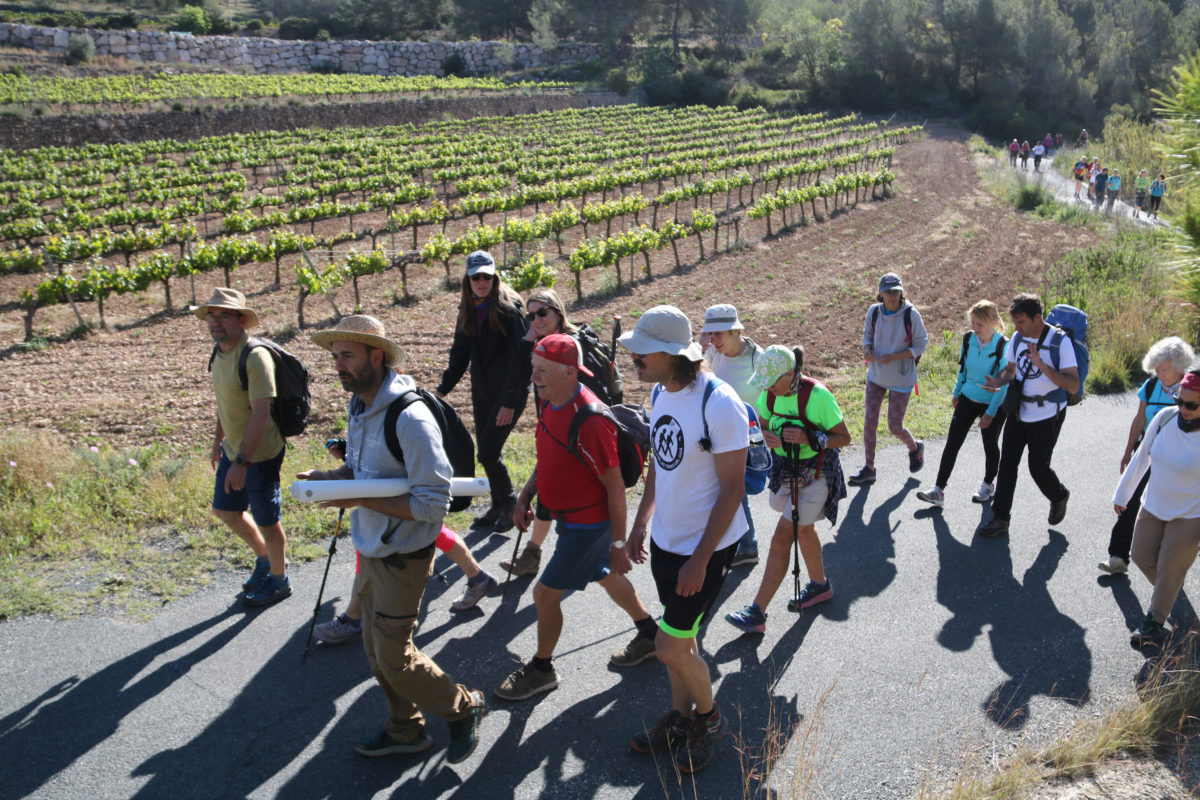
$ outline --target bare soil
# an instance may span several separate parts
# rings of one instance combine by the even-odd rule
[[[677,270],[670,248],[653,256],[653,278],[629,282],[630,263],[626,262],[624,288],[600,291],[613,270],[590,271],[584,276],[585,302],[576,305],[569,271],[560,261],[558,289],[573,320],[603,325],[605,337],[615,313],[632,323],[635,313],[665,302],[682,308],[697,325],[707,305],[731,301],[741,310],[749,335],[760,343],[804,344],[812,371],[829,379],[858,363],[862,317],[882,272],[897,270],[931,331],[962,330],[966,308],[985,297],[1003,305],[1016,290],[1037,289],[1047,268],[1074,245],[1073,230],[1016,212],[981,188],[965,132],[948,124],[930,124],[925,137],[897,151],[895,194],[883,201],[863,202],[828,219],[781,233],[767,238],[765,225],[754,222],[740,226],[745,248],[713,255],[711,234],[705,242],[703,261],[694,238],[680,245],[683,267]],[[198,445],[211,435],[215,410],[205,366],[211,344],[200,321],[183,311],[164,312],[160,290],[110,299],[104,310],[110,328],[33,352],[24,352],[22,314],[14,301],[38,276],[4,276],[0,278],[0,362],[5,376],[0,409],[3,425],[55,430],[79,445],[104,440],[116,446],[142,446],[158,440],[177,445]],[[435,385],[445,365],[459,295],[445,288],[443,270],[409,267],[414,302],[398,305],[399,272],[360,280],[362,311],[378,316],[407,352],[406,368],[423,386]],[[273,289],[273,264],[237,269],[231,281],[260,313],[263,333],[283,340],[314,369],[314,436],[326,436],[344,412],[345,395],[325,366],[326,354],[308,340],[309,332],[335,323],[331,305],[319,296],[306,301],[307,329],[295,332],[297,292],[285,267],[282,289]],[[69,306],[39,310],[36,327],[57,336],[77,324]],[[202,303],[223,279],[219,272],[198,278],[195,295]],[[187,281],[178,278],[171,283],[176,307],[191,297]],[[350,285],[335,300],[344,314],[355,305]],[[463,411],[469,397],[466,379],[450,397]],[[317,225],[317,233],[345,229],[345,220]],[[97,321],[95,303],[83,303],[79,308],[88,321]],[[633,369],[622,354],[619,364],[626,375]]]

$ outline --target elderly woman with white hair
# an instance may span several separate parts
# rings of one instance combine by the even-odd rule
[[[1139,408],[1131,423],[1127,444],[1120,463],[1120,472],[1124,473],[1136,449],[1143,439],[1147,425],[1162,409],[1174,406],[1181,382],[1196,358],[1194,351],[1183,339],[1174,336],[1161,339],[1152,346],[1143,359],[1142,367],[1145,372],[1154,374],[1138,389]],[[1135,523],[1149,476],[1148,470],[1131,496],[1124,512],[1120,514],[1111,531],[1108,549],[1109,559],[1098,564],[1099,570],[1111,574],[1119,574],[1127,572]]]

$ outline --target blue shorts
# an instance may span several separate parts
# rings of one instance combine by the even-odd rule
[[[232,464],[223,450],[216,473],[212,508],[219,511],[243,512],[249,509],[256,526],[270,526],[280,522],[282,507],[282,497],[280,475],[285,449],[268,461],[250,463],[247,467],[244,486],[242,490],[225,492],[225,477]]]
[[[553,554],[538,580],[548,588],[564,591],[585,589],[588,583],[602,580],[610,573],[609,562],[611,543],[611,525],[609,521],[589,524],[570,524],[559,521],[557,530],[558,536]]]

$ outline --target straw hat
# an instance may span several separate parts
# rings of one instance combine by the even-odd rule
[[[237,290],[220,287],[215,289],[211,299],[206,305],[194,306],[189,309],[199,319],[204,320],[211,309],[224,309],[240,312],[245,320],[244,328],[251,328],[257,326],[259,321],[257,313],[246,305],[245,296]]]
[[[340,341],[357,342],[384,350],[384,366],[390,368],[396,367],[403,362],[404,356],[400,346],[387,338],[383,324],[373,316],[365,315],[351,315],[341,319],[334,328],[312,334],[310,340],[325,349],[331,350],[333,342]]]

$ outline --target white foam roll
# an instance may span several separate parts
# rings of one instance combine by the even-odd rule
[[[392,497],[406,494],[410,491],[408,479],[397,478],[393,479],[296,481],[291,484],[291,492],[294,499],[303,502],[320,502],[353,498]],[[452,479],[451,494],[457,496],[478,496],[490,494],[490,486],[487,478],[473,478],[457,477]]]

